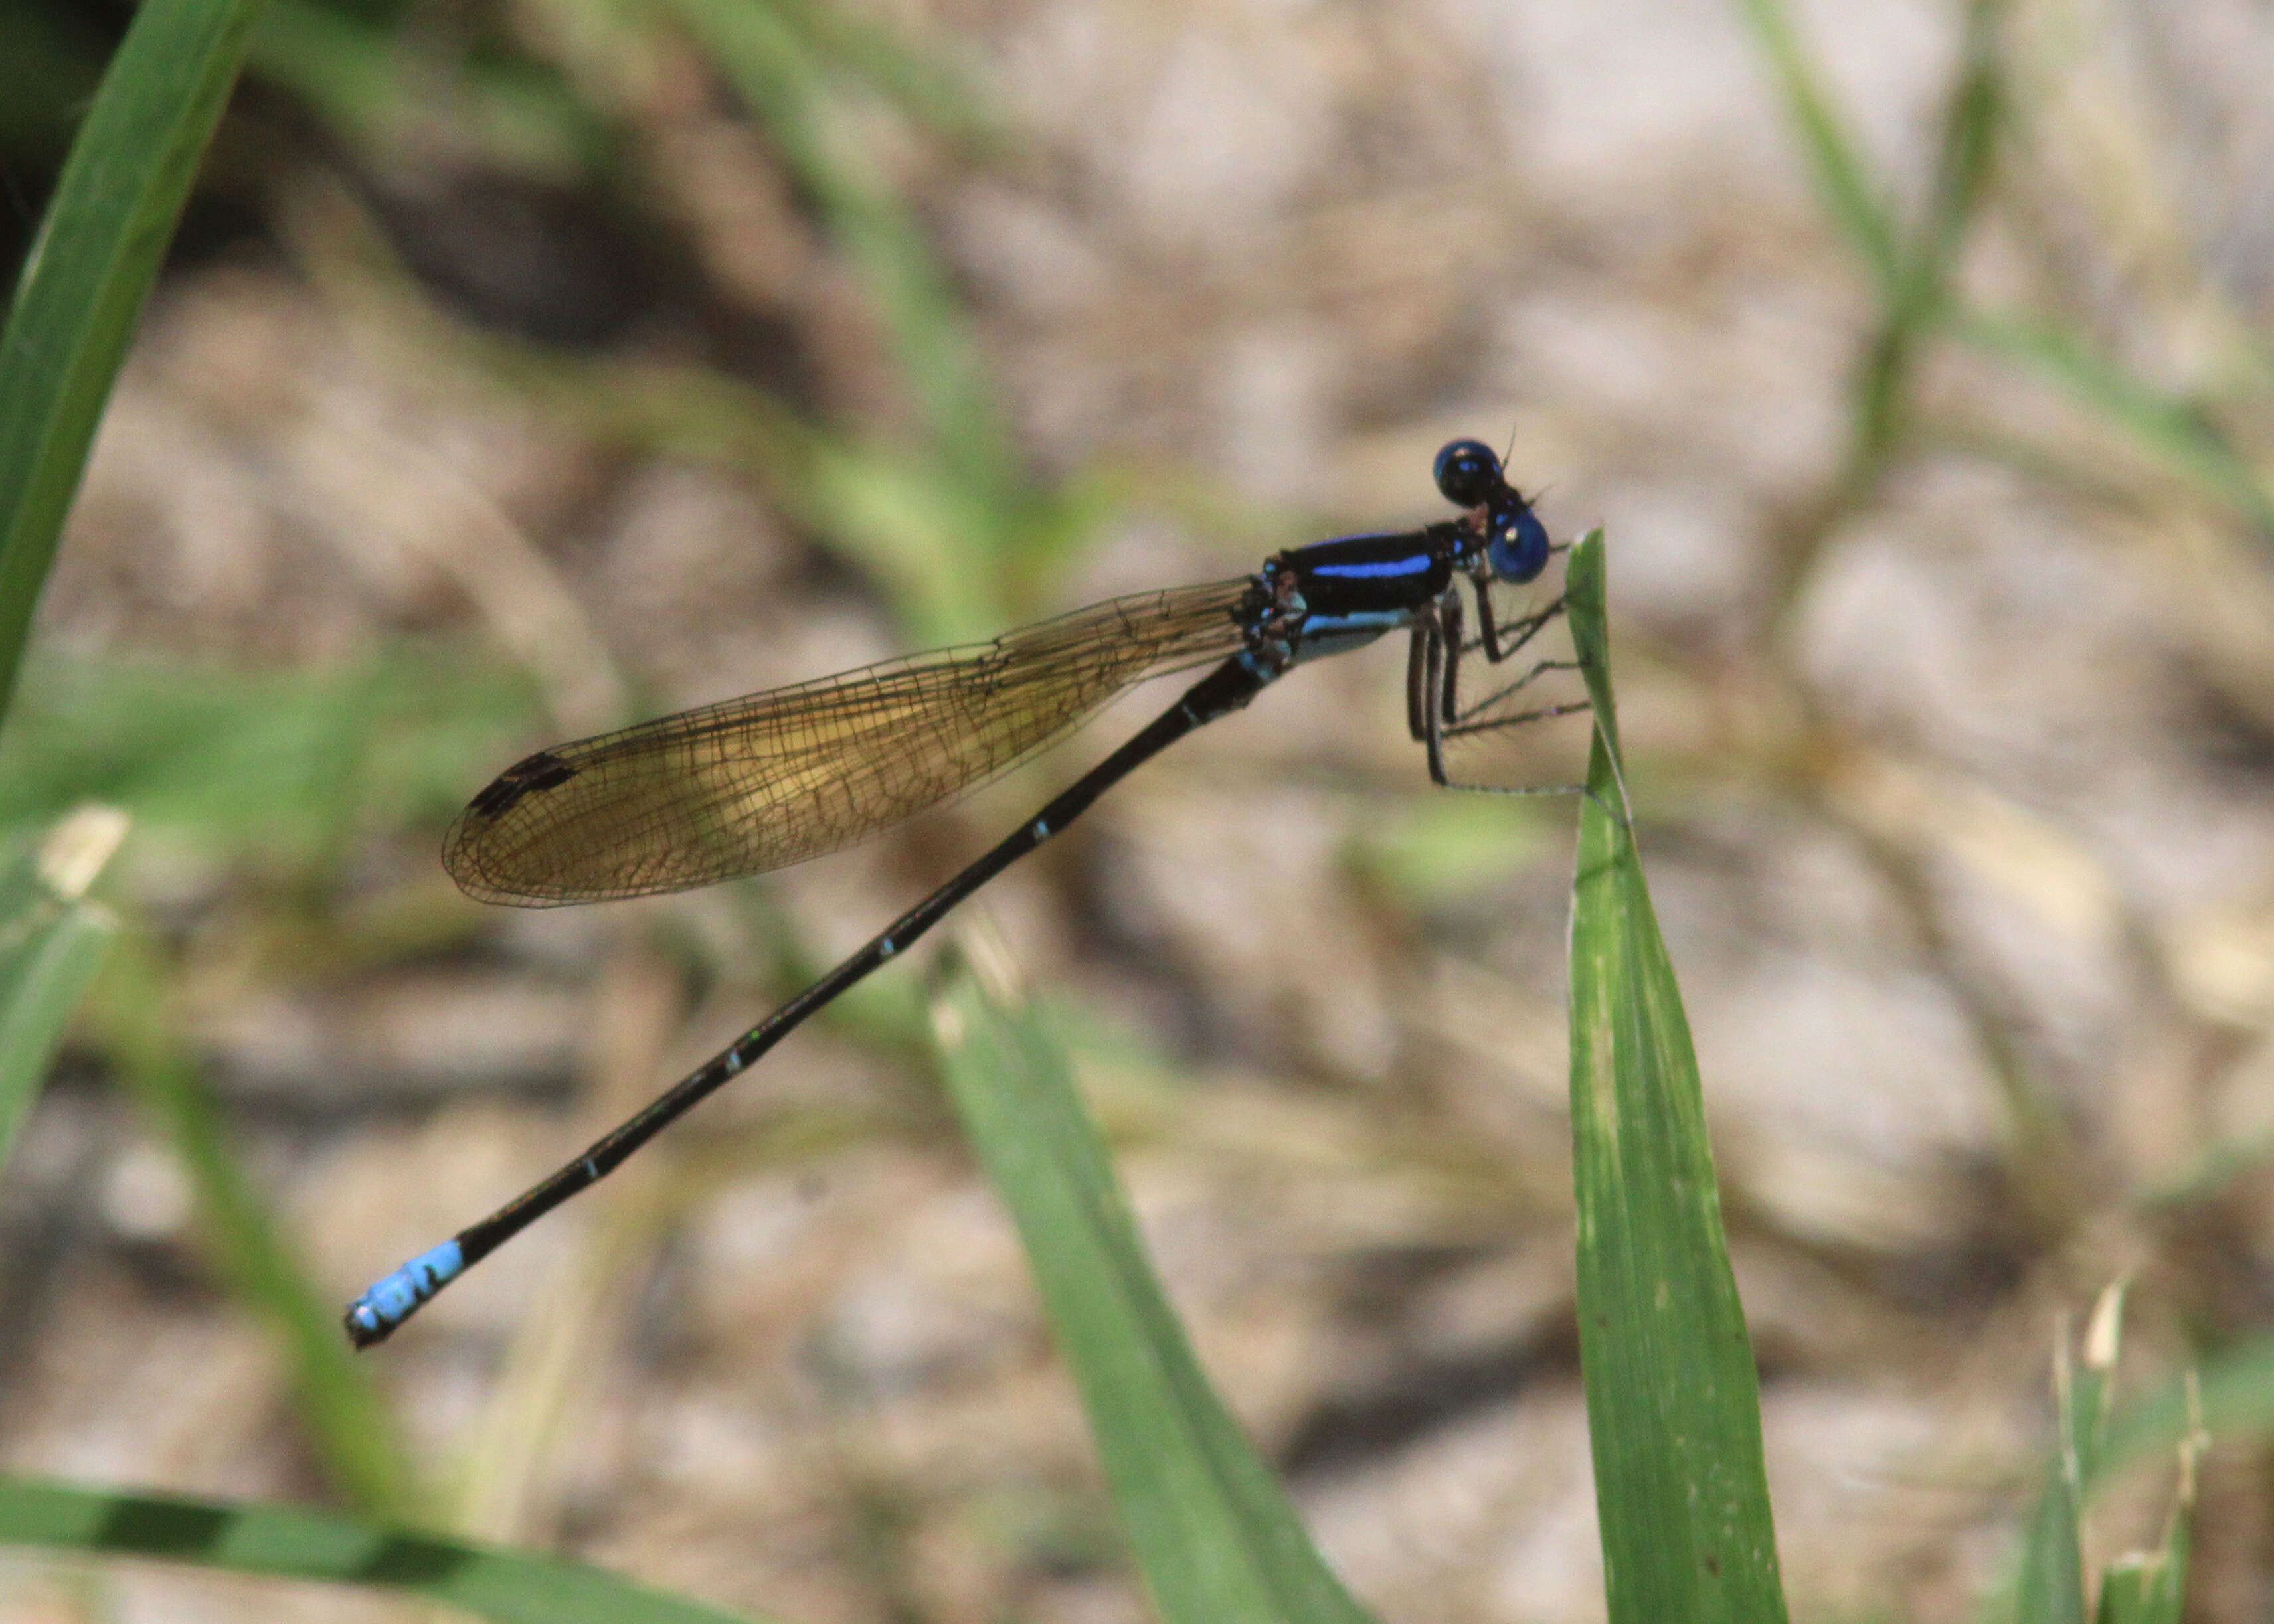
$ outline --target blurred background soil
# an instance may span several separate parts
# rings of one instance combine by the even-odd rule
[[[129,930],[0,1187],[0,1464],[177,1491],[367,1502],[375,1472],[438,1524],[579,1555],[719,1603],[801,1620],[1101,1623],[1145,1616],[1011,1231],[956,1138],[924,1034],[927,947],[365,1357],[408,1465],[356,1468],[216,1213],[207,1132],[329,1301],[490,1209],[859,943],[1174,695],[1140,693],[1073,747],[858,851],[700,895],[584,910],[507,913],[460,899],[433,855],[455,807],[519,754],[564,736],[1001,628],[1116,592],[1242,574],[1279,545],[1441,517],[1428,459],[1455,434],[1501,443],[1558,538],[1607,526],[1619,689],[1648,868],[1695,1026],[1763,1400],[1781,1553],[1798,1619],[1961,1620],[1999,1584],[2051,1433],[2052,1349],[2111,1279],[2132,1281],[2127,1389],[2261,1347],[2274,1312],[2274,13],[2242,0],[1816,1],[1792,21],[1865,166],[1846,215],[1779,91],[1773,8],[1725,0],[746,4],[557,0],[294,0],[272,12],[108,416],[0,755],[0,814],[26,838],[90,798],[137,818],[103,891]],[[1434,793],[1403,729],[1402,643],[1299,674],[1159,760],[981,902],[1069,1042],[1198,1348],[1354,1590],[1389,1620],[1584,1620],[1602,1611],[1571,1297],[1562,963],[1571,806]],[[416,1610],[343,1593],[0,1557],[0,1620],[390,1619]],[[0,16],[14,252],[123,11],[19,0]],[[2266,1617],[2274,1522],[2263,1430],[2240,1426],[2206,1463],[2192,1618]],[[1570,782],[1586,739],[1575,725],[1510,741],[1496,782]],[[2154,1532],[2169,1477],[2151,1471],[2103,1510],[2104,1558]],[[1902,227],[1901,266],[1873,271],[1876,205]]]

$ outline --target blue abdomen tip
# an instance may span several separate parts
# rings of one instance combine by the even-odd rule
[[[460,1244],[455,1239],[431,1249],[376,1282],[350,1305],[344,1320],[351,1339],[360,1347],[382,1339],[463,1269],[463,1258]]]

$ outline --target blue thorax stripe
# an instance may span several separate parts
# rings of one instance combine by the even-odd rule
[[[1425,553],[1397,560],[1361,563],[1311,565],[1308,573],[1321,576],[1349,578],[1381,578],[1427,573],[1433,567],[1434,560]]]

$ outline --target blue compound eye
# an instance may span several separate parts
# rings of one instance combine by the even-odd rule
[[[1543,570],[1550,553],[1550,542],[1544,527],[1530,508],[1519,500],[1512,504],[1495,504],[1491,513],[1487,557],[1493,574],[1502,580],[1519,583],[1531,581]]]
[[[1442,493],[1454,505],[1466,508],[1483,505],[1505,488],[1500,460],[1489,447],[1475,440],[1460,440],[1447,444],[1438,454],[1434,464],[1434,477]]]

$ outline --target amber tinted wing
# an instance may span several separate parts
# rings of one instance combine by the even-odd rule
[[[1118,598],[975,645],[919,655],[682,713],[540,752],[512,766],[473,800],[446,836],[443,863],[467,894],[489,901],[539,906],[683,890],[794,863],[855,843],[998,774],[1137,681],[1231,655],[1242,643],[1233,612],[1249,586],[1246,579]]]

